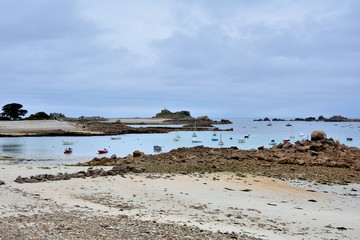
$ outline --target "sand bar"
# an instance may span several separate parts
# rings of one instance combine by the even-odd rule
[[[79,127],[77,126],[65,121],[51,120],[23,120],[21,121],[0,121],[0,134],[13,134],[13,135],[25,133],[37,133],[40,131],[51,131],[60,130],[70,132],[79,132],[84,131]]]
[[[55,120],[23,120],[19,121],[0,121],[0,135],[18,136],[25,135],[37,135],[46,133],[59,131],[71,133],[85,133],[89,134],[92,133],[83,128],[82,124],[78,124],[74,122],[63,121]],[[104,121],[110,123],[120,121],[125,124],[162,124],[166,119],[140,118],[111,118]],[[94,134],[98,134],[98,132],[92,132]]]

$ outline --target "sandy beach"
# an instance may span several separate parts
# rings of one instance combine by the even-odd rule
[[[28,135],[26,136],[35,135],[63,135],[70,134],[68,135],[95,134],[93,135],[101,134],[101,131],[92,131],[83,127],[85,125],[74,122],[69,121],[49,120],[22,120],[20,121],[0,121],[0,136],[19,136]],[[131,124],[162,124],[166,119],[140,118],[110,118],[112,119],[107,119],[101,122],[110,123],[114,123],[118,121],[126,125]]]
[[[350,194],[360,190],[360,184],[326,186],[306,184],[298,182],[298,186],[282,180],[257,176],[238,176],[232,173],[220,173],[204,174],[196,173],[184,175],[178,174],[153,174],[147,173],[56,181],[36,183],[18,183],[13,181],[19,176],[27,177],[39,174],[71,173],[87,169],[82,167],[64,166],[41,167],[21,165],[0,165],[0,178],[5,184],[0,186],[0,214],[0,239],[14,239],[22,234],[29,234],[31,222],[35,216],[47,215],[37,224],[36,231],[40,237],[35,239],[45,239],[45,236],[64,234],[61,226],[65,225],[71,229],[75,229],[82,237],[86,236],[86,232],[78,221],[66,222],[70,216],[87,217],[89,221],[102,218],[105,222],[115,218],[126,217],[127,221],[144,221],[136,224],[153,223],[175,226],[192,226],[204,231],[243,234],[261,239],[359,239],[360,234],[359,223],[360,201],[359,197],[351,197]],[[59,222],[53,223],[50,216],[63,216]],[[116,222],[108,228],[121,232]],[[218,238],[214,237],[209,239],[227,239],[227,235]],[[113,239],[104,235],[101,239]],[[193,239],[183,236],[177,239]],[[147,239],[145,236],[138,239]]]
[[[30,134],[36,134],[40,132],[47,131],[56,131],[60,130],[66,132],[84,132],[80,127],[65,121],[51,120],[23,120],[21,121],[0,121],[0,135],[4,135],[7,134],[17,136],[15,135]]]

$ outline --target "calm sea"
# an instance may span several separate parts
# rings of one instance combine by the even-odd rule
[[[2,158],[7,157],[31,164],[71,164],[90,160],[95,157],[110,156],[114,154],[120,157],[124,157],[136,150],[142,151],[148,154],[156,154],[153,149],[154,145],[162,146],[162,151],[165,152],[181,147],[190,147],[198,145],[202,145],[212,147],[228,147],[235,146],[241,149],[249,149],[256,148],[260,146],[271,147],[269,144],[272,139],[277,143],[289,138],[291,142],[306,138],[310,138],[311,132],[315,130],[322,130],[326,132],[328,138],[332,138],[346,145],[360,147],[360,123],[297,122],[293,121],[287,122],[271,122],[272,126],[267,126],[268,122],[257,122],[252,119],[241,118],[229,119],[234,123],[229,125],[219,125],[218,128],[233,128],[235,131],[215,132],[219,141],[212,141],[214,132],[195,131],[198,138],[202,140],[200,143],[192,143],[192,136],[193,132],[174,132],[166,134],[132,134],[120,135],[121,139],[112,140],[110,136],[80,137],[22,137],[0,138],[0,155]],[[104,155],[98,155],[97,150],[106,148],[109,152]],[[64,149],[71,146],[74,151],[70,154],[64,154]],[[248,134],[250,138],[245,138],[245,143],[239,143],[238,139],[243,137]],[[63,145],[63,141],[71,141],[74,145]],[[173,140],[176,135],[180,136],[179,141]],[[220,138],[225,145],[220,146],[219,144]],[[285,126],[288,122],[293,126]],[[347,138],[352,138],[352,141],[347,141]],[[12,160],[13,164],[19,161]],[[295,138],[290,138],[291,134]],[[9,161],[1,161],[4,162],[9,163]]]

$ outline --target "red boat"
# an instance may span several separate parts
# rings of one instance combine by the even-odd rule
[[[108,153],[108,150],[106,149],[102,149],[104,150],[98,150],[99,155],[100,154],[103,154]]]
[[[72,151],[72,148],[67,148],[64,150],[64,154],[68,154],[72,153],[73,149]]]

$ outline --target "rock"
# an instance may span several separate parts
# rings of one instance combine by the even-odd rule
[[[113,159],[111,160],[117,159],[117,155],[116,154],[112,154],[114,155],[111,155],[110,159]]]
[[[0,185],[5,185],[5,182],[1,180],[0,181]]]
[[[305,161],[303,160],[298,160],[297,163],[299,165],[304,165],[305,163]]]
[[[310,152],[311,156],[318,156],[319,154],[319,153],[315,151],[312,151]]]
[[[311,147],[310,145],[310,150],[312,151],[319,152],[323,150],[323,144],[320,142],[314,142],[316,143],[312,143]]]
[[[258,160],[265,160],[266,159],[264,154],[258,154],[257,157]]]
[[[326,138],[326,133],[323,131],[313,131],[311,135],[311,141],[325,140]]]
[[[135,150],[133,153],[133,157],[142,157],[140,156],[144,155],[144,153],[138,150]]]
[[[239,160],[240,160],[240,157],[238,153],[232,153],[230,159]]]
[[[300,152],[308,152],[306,151],[310,150],[310,146],[306,146],[296,145],[295,149]]]
[[[109,176],[114,176],[118,174],[119,173],[111,170],[108,170],[107,173]]]
[[[128,168],[126,166],[122,165],[120,166],[114,166],[111,170],[118,173],[118,174],[122,173],[126,173],[128,172]]]
[[[27,183],[36,183],[40,181],[33,178],[29,178],[25,177],[27,178],[23,178],[24,182]]]
[[[20,176],[18,176],[15,180],[15,182],[20,183],[24,183],[25,182],[23,178]]]
[[[63,179],[61,175],[57,175],[52,178],[48,180],[54,181],[58,181]]]
[[[143,171],[144,170],[138,167],[132,167],[131,170],[133,173],[142,173]]]
[[[282,148],[287,149],[291,148],[292,147],[292,143],[288,142],[285,142],[282,147]]]
[[[107,171],[103,170],[101,170],[99,174],[99,176],[107,176],[108,175]]]
[[[63,178],[61,179],[66,180],[70,180],[71,178],[69,174],[68,173],[64,173]]]
[[[276,161],[277,163],[282,164],[288,164],[290,162],[288,158],[286,157],[282,157],[277,160]]]

